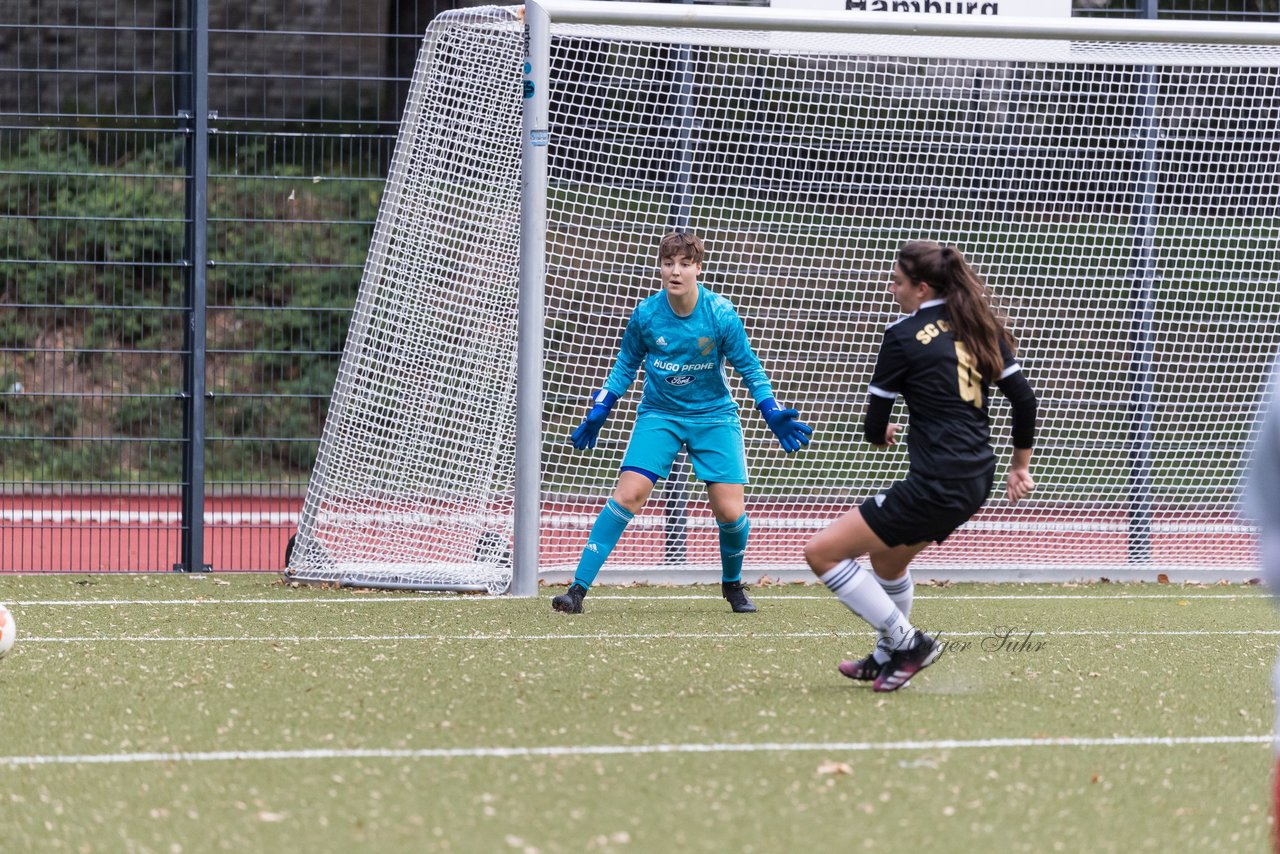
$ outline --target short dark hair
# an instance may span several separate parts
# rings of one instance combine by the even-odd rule
[[[705,248],[702,240],[695,234],[691,232],[671,232],[662,238],[658,250],[659,263],[668,258],[682,255],[687,256],[694,264],[702,264],[705,254]]]

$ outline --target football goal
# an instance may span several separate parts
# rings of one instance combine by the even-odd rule
[[[959,579],[1246,579],[1256,574],[1250,525],[1237,514],[1238,485],[1280,333],[1280,27],[1267,24],[840,14],[748,8],[550,0],[521,7],[463,9],[438,16],[423,41],[287,575],[350,585],[535,593],[537,580],[567,578],[616,479],[640,384],[619,403],[593,451],[575,452],[568,439],[609,370],[632,307],[658,288],[656,243],[673,228],[697,231],[709,248],[702,283],[733,301],[781,402],[797,408],[816,433],[803,453],[783,455],[733,374],[729,382],[743,404],[752,531],[743,577],[804,578],[803,543],[833,518],[905,475],[907,450],[868,447],[859,429],[875,352],[896,308],[885,286],[901,243],[919,237],[957,244],[985,276],[1019,343],[1021,364],[1041,400],[1032,497],[1012,507],[1003,500],[1009,409],[999,394],[991,404],[993,443],[1002,460],[991,500],[968,525],[912,563],[916,576]],[[719,578],[717,536],[701,485],[683,463],[658,487],[605,566],[601,580],[693,581]]]

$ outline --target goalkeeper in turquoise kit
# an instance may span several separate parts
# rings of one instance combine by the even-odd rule
[[[742,564],[750,527],[745,511],[744,486],[748,482],[741,421],[724,372],[726,362],[736,369],[784,451],[791,453],[808,444],[813,430],[799,419],[798,411],[778,406],[767,376],[748,341],[742,323],[731,302],[699,284],[705,250],[701,239],[690,233],[670,233],[661,240],[658,253],[663,290],[641,301],[630,317],[613,368],[581,425],[572,434],[573,445],[580,450],[593,448],[613,406],[633,382],[642,364],[645,370],[643,392],[615,491],[594,524],[568,592],[552,599],[554,610],[580,614],[586,593],[629,522],[642,509],[658,479],[667,477],[679,452],[686,448],[696,476],[707,484],[708,500],[718,525],[722,570],[722,593],[735,613],[756,611],[741,582]]]

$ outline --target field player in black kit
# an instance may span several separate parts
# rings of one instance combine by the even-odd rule
[[[879,637],[873,652],[864,658],[840,663],[839,672],[853,680],[870,681],[877,692],[895,691],[939,657],[942,645],[910,624],[913,585],[907,564],[932,542],[941,542],[973,516],[991,493],[997,461],[990,445],[989,388],[994,383],[1011,403],[1013,453],[1004,494],[1011,503],[1025,497],[1035,487],[1029,470],[1036,420],[1036,398],[1016,359],[1016,345],[1002,318],[992,307],[986,287],[959,249],[929,241],[910,241],[900,248],[888,288],[906,316],[886,328],[871,382],[864,428],[867,441],[879,447],[893,446],[902,428],[889,420],[896,397],[903,396],[910,414],[909,471],[905,479],[835,520],[807,543],[803,554],[812,571],[849,609],[875,627]],[[856,560],[868,554],[873,574]]]

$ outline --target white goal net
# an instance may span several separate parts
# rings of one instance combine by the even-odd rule
[[[1000,466],[992,499],[968,525],[912,563],[918,575],[950,578],[1249,577],[1256,574],[1251,527],[1237,516],[1238,485],[1267,376],[1280,341],[1280,158],[1280,38],[1265,25],[1217,44],[1178,40],[1153,22],[1149,40],[1115,38],[1099,20],[1091,40],[957,30],[949,37],[769,29],[785,15],[758,9],[759,29],[653,23],[656,7],[636,8],[636,25],[551,24],[542,393],[538,531],[513,531],[524,25],[518,8],[497,7],[445,13],[432,24],[421,51],[289,572],[296,577],[349,583],[504,590],[510,579],[513,536],[536,536],[543,576],[567,577],[617,476],[641,382],[617,406],[594,451],[576,452],[567,439],[608,372],[632,307],[659,287],[655,250],[661,235],[675,228],[695,230],[708,244],[703,283],[734,302],[782,404],[796,407],[816,433],[805,452],[784,456],[739,382],[750,476],[747,581],[802,572],[802,544],[833,518],[905,475],[906,449],[875,450],[860,435],[868,382],[883,328],[897,316],[885,285],[901,243],[919,237],[957,244],[985,275],[1020,344],[1020,361],[1040,400],[1032,498],[1011,507],[1002,499],[1010,412],[998,393],[991,407]],[[624,534],[601,579],[718,578],[718,540],[702,485],[678,467]]]

